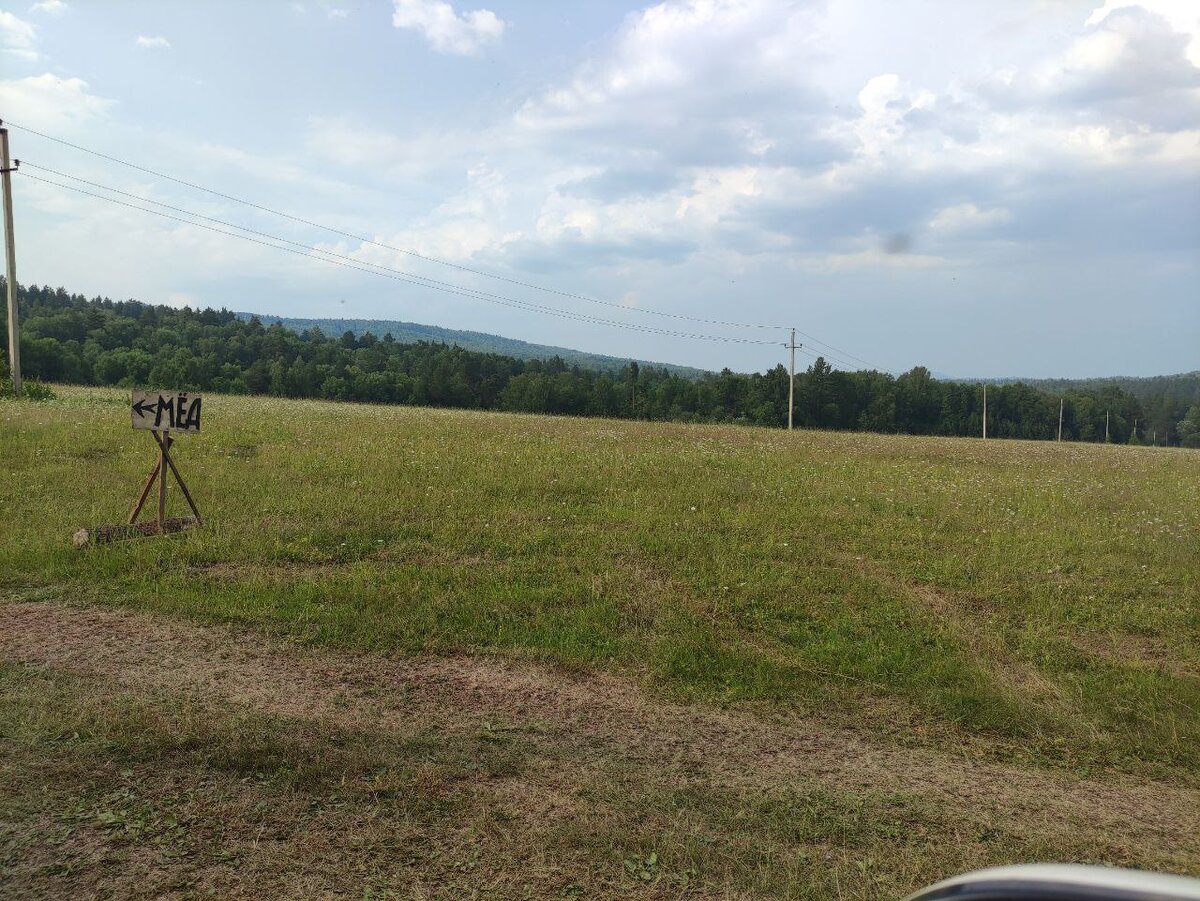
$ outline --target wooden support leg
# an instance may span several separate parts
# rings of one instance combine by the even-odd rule
[[[142,509],[155,482],[158,478],[162,460],[158,460],[154,467],[142,486],[139,496],[128,518],[128,523],[133,524],[136,520]]]
[[[169,453],[169,437],[166,444],[155,434],[156,439],[159,443],[163,458],[169,467],[185,497],[196,519],[197,523],[201,522],[201,516],[187,486],[173,460]]]
[[[167,453],[171,440],[169,433],[166,433],[165,443],[155,431],[155,436],[160,446],[159,475],[158,504],[158,511],[157,520],[159,531],[162,532],[165,518],[167,483],[167,466],[166,462]]]

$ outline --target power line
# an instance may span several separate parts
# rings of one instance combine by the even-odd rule
[[[70,185],[22,172],[23,177],[145,213],[304,257],[419,286],[525,311],[542,313],[576,321],[665,336],[697,340],[770,346],[783,346],[781,342],[717,335],[700,334],[622,322],[555,308],[429,279],[397,270],[305,245],[283,238],[195,214],[187,213],[252,233],[241,234],[112,198]],[[262,235],[271,240],[263,240],[251,234]]]
[[[697,334],[619,322],[587,314],[561,310],[438,280],[327,250],[315,248],[310,245],[144,197],[22,159],[23,166],[34,168],[96,188],[244,232],[269,240],[260,241],[195,222],[123,202],[98,194],[22,172],[26,176],[34,180],[182,223],[204,228],[217,233],[309,257],[319,254],[316,258],[370,274],[377,274],[420,286],[533,312],[543,312],[582,322],[605,325],[675,337],[775,346],[777,342],[722,336]],[[296,251],[267,242],[276,241],[300,249]],[[835,357],[829,358],[852,369],[853,364]],[[810,350],[796,347],[814,358],[820,355]]]
[[[486,271],[377,241],[275,209],[109,155],[6,120],[9,126],[88,154],[197,190],[295,222],[360,242],[468,273],[559,296],[614,308],[699,323],[737,328],[784,330],[787,326],[757,323],[747,323],[691,316],[683,314],[644,308],[628,308],[622,304],[541,285]]]
[[[814,336],[802,331],[799,329],[795,329],[796,334],[800,335],[806,338],[810,341],[828,349],[844,357],[840,361],[835,358],[835,362],[841,362],[852,369],[852,365],[846,361],[851,360],[862,364],[874,370],[879,370],[879,368],[870,362],[862,358],[822,341]]]
[[[320,254],[343,261],[355,268],[377,269],[413,283],[436,289],[468,294],[470,296],[526,305],[535,310],[551,312],[555,309],[508,297],[411,273],[367,260],[361,260],[338,252],[313,247],[310,243],[301,242],[241,225],[162,202],[23,160],[24,165],[106,191],[229,228],[301,249],[305,256]],[[74,190],[96,198],[118,203],[119,201],[31,175],[36,180]],[[121,204],[150,214],[157,212],[130,204]],[[572,311],[557,311],[572,316],[586,317],[589,315]],[[175,217],[166,217],[176,221],[198,225],[197,223]],[[611,320],[590,318],[603,323]],[[707,336],[719,341],[721,336]],[[220,234],[231,234],[217,229]],[[648,330],[657,328],[647,325]],[[776,342],[761,342],[768,345]]]
[[[715,335],[707,335],[621,322],[574,311],[567,311],[434,279],[341,254],[183,209],[23,161],[27,165],[125,196],[267,239],[263,241],[128,203],[25,173],[29,178],[143,212],[266,246],[373,274],[381,275],[420,286],[533,312],[541,312],[579,321],[669,336],[694,339],[774,346],[779,342]],[[279,246],[268,241],[277,241],[292,247]]]
[[[663,317],[690,322],[734,328],[759,329],[784,329],[789,327],[760,323],[745,323],[727,320],[705,318],[641,307],[631,307],[573,292],[548,287],[475,268],[373,240],[330,226],[300,217],[226,193],[77,144],[5,119],[7,125],[56,143],[112,162],[282,218],[360,242],[475,275],[498,280],[521,287],[630,312]],[[811,342],[832,352],[825,356],[852,369],[855,361],[873,369],[879,368],[867,360],[828,343],[797,328],[796,332]],[[126,193],[73,176],[39,166],[46,171],[120,194]],[[741,343],[758,343],[772,345],[780,342],[743,339]],[[257,234],[263,233],[228,223],[222,223],[241,230]],[[210,219],[199,214],[183,211],[189,215]],[[168,205],[149,200],[147,201],[170,209]],[[149,199],[137,197],[145,202]],[[271,236],[278,240],[288,240]]]

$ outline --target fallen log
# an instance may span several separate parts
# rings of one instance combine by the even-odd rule
[[[75,547],[84,547],[90,544],[100,544],[140,537],[177,533],[200,522],[195,516],[183,516],[164,519],[161,530],[157,521],[153,520],[129,524],[103,524],[88,528],[82,528],[74,533],[73,540]]]

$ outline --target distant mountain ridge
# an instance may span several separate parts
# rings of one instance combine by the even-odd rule
[[[1025,379],[1026,384],[1054,394],[1072,390],[1095,390],[1114,386],[1142,401],[1162,395],[1171,395],[1191,403],[1200,403],[1200,370],[1183,373],[1143,377],[1119,376],[1079,379]]]
[[[1114,387],[1144,402],[1166,397],[1190,404],[1200,403],[1200,370],[1187,372],[1152,376],[1116,376],[1081,378],[1029,378],[1013,377],[991,378],[956,378],[946,376],[947,380],[969,383],[1009,384],[1022,383],[1051,394],[1063,394],[1081,391],[1099,391]]]
[[[236,316],[244,321],[256,316],[265,326],[277,323],[298,333],[314,327],[331,337],[339,337],[348,330],[358,336],[369,333],[381,338],[389,332],[397,342],[406,343],[423,341],[458,345],[464,349],[480,352],[501,354],[521,359],[547,359],[557,356],[568,364],[596,370],[617,370],[626,367],[632,359],[590,353],[563,347],[536,344],[489,333],[454,329],[403,321],[367,319],[316,318],[312,319],[287,317],[261,313],[237,312]],[[675,364],[637,359],[638,365],[664,369],[673,374],[688,378],[699,378],[706,370]]]

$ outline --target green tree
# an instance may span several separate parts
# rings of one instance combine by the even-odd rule
[[[1185,417],[1177,424],[1177,431],[1180,437],[1181,444],[1186,447],[1200,448],[1200,402],[1190,407]]]

